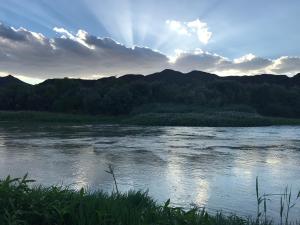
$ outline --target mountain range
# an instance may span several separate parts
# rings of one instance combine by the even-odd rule
[[[124,115],[133,113],[147,105],[156,104],[165,105],[172,104],[176,106],[190,106],[192,112],[196,107],[200,108],[207,107],[215,109],[234,106],[240,106],[265,116],[275,116],[295,118],[300,118],[300,74],[293,76],[264,74],[251,76],[228,76],[224,77],[200,71],[194,71],[186,73],[166,69],[166,70],[148,75],[140,75],[130,74],[119,77],[108,77],[95,80],[73,79],[66,78],[62,79],[49,79],[39,84],[33,85],[28,84],[10,75],[5,77],[0,77],[0,110],[8,110],[13,111],[24,110],[91,114]]]

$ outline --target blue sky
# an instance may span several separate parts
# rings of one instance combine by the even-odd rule
[[[146,47],[176,61],[178,55],[182,57],[197,55],[196,64],[203,63],[199,58],[206,60],[206,53],[211,57],[219,56],[234,64],[240,62],[265,60],[278,60],[284,57],[292,57],[287,59],[294,64],[288,66],[293,70],[278,70],[278,72],[293,73],[300,67],[298,60],[300,53],[300,47],[299,42],[300,38],[299,19],[300,1],[294,0],[201,0],[155,0],[149,1],[141,0],[32,0],[0,0],[0,23],[7,28],[14,28],[12,32],[20,32],[19,28],[23,27],[26,31],[40,33],[49,40],[57,38],[72,39],[70,35],[76,36],[78,30],[82,30],[91,36],[99,38],[107,37],[129,49],[135,46]],[[8,66],[4,66],[5,70],[1,73],[12,72],[21,75],[28,76],[30,72],[34,78],[45,78],[31,70],[18,71],[10,70]],[[235,65],[231,68],[226,70],[224,74],[242,72],[249,75],[257,72],[261,72],[261,68],[248,71],[237,69]],[[105,72],[95,70],[88,72],[90,76],[111,74],[115,71]],[[119,68],[115,73],[127,73],[131,70]],[[205,69],[211,72],[218,72],[221,68],[216,69]],[[8,49],[6,55],[17,54]],[[60,74],[68,75],[65,67]],[[203,69],[203,67],[195,65],[195,69]],[[135,72],[148,72],[148,70],[138,70]],[[104,65],[115,65],[115,61]],[[59,69],[49,73],[60,73]],[[273,64],[277,66],[282,61]],[[165,66],[158,66],[158,70]],[[193,69],[191,66],[185,70]],[[191,61],[196,60],[193,56]],[[9,48],[6,45],[3,49]]]

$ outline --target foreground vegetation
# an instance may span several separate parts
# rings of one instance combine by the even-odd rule
[[[76,225],[164,225],[267,225],[271,225],[275,223],[267,219],[266,208],[266,202],[270,195],[260,195],[257,187],[257,199],[258,211],[257,218],[253,220],[233,215],[226,216],[221,213],[210,215],[203,209],[195,207],[189,210],[185,210],[179,207],[172,207],[169,200],[162,205],[157,203],[144,192],[130,192],[122,194],[117,191],[111,194],[107,194],[102,192],[89,192],[82,189],[78,191],[72,190],[67,188],[54,186],[46,188],[47,187],[28,185],[34,181],[26,177],[14,179],[8,177],[4,180],[0,181],[0,224],[7,225]],[[287,191],[281,198],[281,225],[287,225],[291,224],[288,217],[289,212],[293,206],[290,193]],[[296,222],[295,225],[300,224]]]
[[[21,111],[11,112],[13,111],[0,111],[0,123],[12,123],[16,122],[21,123],[66,123],[113,124],[135,125],[154,126],[203,126],[220,127],[229,126],[233,127],[254,126],[285,125],[300,125],[300,119],[265,117],[254,113],[227,111],[221,111],[213,112],[215,111],[195,112],[191,113],[185,112],[178,113],[170,112],[155,112],[134,114],[119,116],[96,115],[98,116],[75,114],[67,114],[43,112]]]

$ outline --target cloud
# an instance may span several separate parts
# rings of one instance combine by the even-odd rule
[[[242,63],[249,62],[256,58],[256,56],[254,54],[250,53],[248,54],[243,56],[239,58],[233,60],[233,62],[237,64]]]
[[[170,61],[174,68],[181,71],[186,72],[193,70],[200,70],[208,72],[215,73],[221,75],[249,75],[260,74],[264,73],[285,74],[292,75],[300,71],[300,57],[283,57],[274,60],[258,57],[252,54],[251,53],[232,60],[214,53],[207,52],[197,49],[189,52],[177,50],[175,55]]]
[[[210,39],[213,33],[208,31],[208,27],[206,23],[202,22],[198,19],[194,21],[192,21],[187,23],[187,28],[188,26],[191,30],[191,31],[196,33],[199,40],[201,42],[205,44],[207,44]]]
[[[88,48],[93,49],[93,47],[88,45],[86,42],[86,41],[88,34],[86,31],[82,30],[78,30],[77,34],[75,35],[71,34],[70,32],[63,28],[54,27],[53,30],[58,33],[63,35],[60,37],[63,39],[70,39]]]
[[[16,41],[23,41],[25,40],[24,35],[23,35],[18,32],[15,31],[18,31],[13,28],[8,27],[4,26],[1,22],[0,24],[0,37]]]
[[[271,72],[268,67],[274,63],[272,60],[259,57],[256,56],[251,53],[238,58],[233,60],[231,64],[227,65],[227,69],[225,66],[225,69],[237,70],[235,71],[239,72],[244,72],[247,74],[253,74],[266,73]]]
[[[198,19],[196,19],[196,20],[188,22],[182,22],[174,20],[167,20],[166,23],[168,25],[169,29],[181,35],[192,36],[194,33],[202,44],[207,44],[211,38],[212,34],[212,32],[208,31],[208,27],[206,23],[201,21]]]
[[[163,54],[148,48],[139,47],[129,48],[108,38],[101,38],[90,35],[86,32],[81,30],[74,34],[62,28],[55,28],[53,29],[62,36],[54,38],[47,38],[36,33],[23,29],[16,29],[0,24],[0,70],[10,73],[20,75],[43,79],[55,77],[98,77],[114,75],[122,75],[128,73],[149,73],[164,69],[168,63],[168,58]]]
[[[299,73],[300,71],[300,57],[292,57],[284,56],[274,60],[274,62],[270,67],[270,68],[274,73],[285,74],[294,75],[292,74]]]
[[[48,38],[42,34],[30,31],[23,28],[17,29],[0,24],[0,75],[7,74],[12,74],[34,82],[50,78],[72,77],[83,78],[98,78],[106,76],[121,75],[132,73],[139,74],[148,74],[168,68],[186,72],[193,70],[200,70],[221,75],[248,75],[264,73],[286,74],[291,75],[298,73],[300,70],[300,57],[290,57],[286,56],[275,59],[269,59],[258,57],[251,53],[235,59],[229,59],[223,56],[213,53],[198,49],[192,51],[176,50],[174,56],[167,56],[160,52],[144,47],[137,47],[129,48],[109,38],[102,38],[88,34],[86,31],[80,30],[75,34],[63,28],[53,28],[59,36],[52,38]]]
[[[184,72],[188,72],[192,70],[200,70],[208,72],[214,72],[221,64],[225,64],[228,60],[225,58],[216,54],[208,53],[210,52],[205,52],[200,49],[196,49],[196,50],[190,52],[182,51],[178,51],[177,49],[176,57],[172,60],[173,68]]]
[[[171,20],[167,20],[166,23],[171,30],[176,32],[181,35],[186,35],[190,36],[191,34],[188,30],[186,26],[180,22],[179,21]]]

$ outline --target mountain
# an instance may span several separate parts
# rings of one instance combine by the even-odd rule
[[[184,73],[177,71],[172,70],[170,69],[166,69],[166,70],[145,76],[145,80],[152,81],[164,81],[169,83],[184,82],[192,82],[196,80],[201,81],[206,81],[213,80],[220,77],[216,75],[200,71],[193,71],[188,73]]]
[[[11,75],[7,75],[9,76],[1,77],[0,78],[0,87],[10,86],[23,85],[28,85],[28,84]]]
[[[252,76],[229,76],[223,77],[200,71],[185,73],[168,69],[150,75],[130,74],[119,77],[108,77],[96,80],[68,79],[50,79],[36,85],[29,85],[11,76],[0,78],[0,110],[30,110],[88,114],[125,115],[140,111],[143,107],[144,113],[151,112],[153,104],[160,105],[162,111],[167,111],[162,108],[171,104],[173,112],[178,112],[184,108],[185,112],[201,111],[204,107],[218,109],[231,107],[246,108],[250,111],[266,116],[273,116],[295,118],[300,118],[300,73],[293,77],[282,75],[265,74]]]

